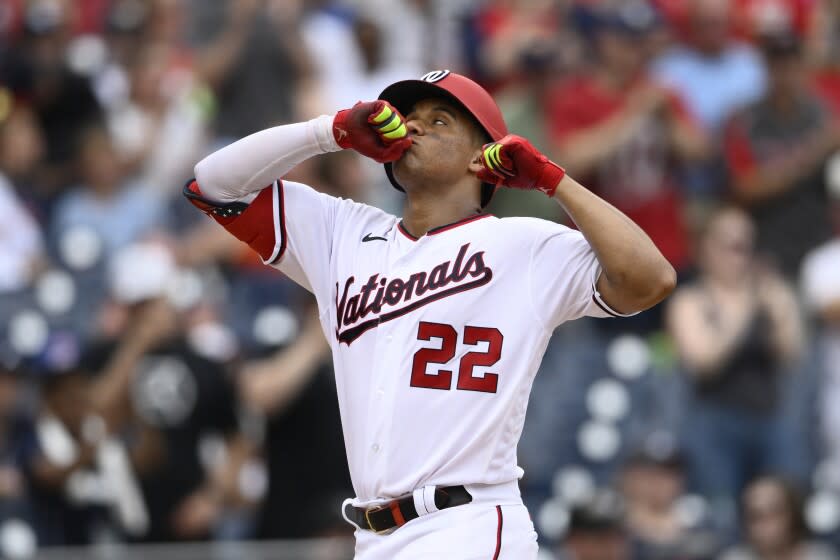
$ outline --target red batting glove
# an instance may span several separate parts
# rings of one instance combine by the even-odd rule
[[[333,119],[333,133],[338,145],[345,149],[350,148],[380,163],[392,162],[400,158],[405,151],[411,146],[412,142],[408,135],[404,117],[388,102],[381,100],[370,102],[358,102],[350,109],[339,111]]]
[[[526,139],[517,135],[510,134],[495,142],[485,144],[482,149],[482,162],[484,167],[477,175],[481,181],[524,190],[539,190],[552,197],[558,185],[565,175],[565,170],[551,161],[541,153]]]

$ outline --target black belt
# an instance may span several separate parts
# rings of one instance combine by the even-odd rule
[[[387,531],[395,527],[399,527],[412,520],[420,517],[414,504],[413,495],[369,508],[354,507],[348,503],[345,507],[345,515],[357,525],[364,529],[379,533]],[[435,507],[440,510],[466,504],[472,502],[472,497],[463,486],[451,486],[453,487],[436,488],[434,494]]]

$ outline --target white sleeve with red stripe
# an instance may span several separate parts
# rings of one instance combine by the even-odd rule
[[[316,155],[341,149],[335,142],[332,132],[332,116],[322,116],[307,122],[270,128],[244,138],[209,155],[195,166],[196,180],[186,188],[190,193],[201,197],[201,202],[191,201],[205,211],[233,235],[256,251],[264,262],[281,270],[298,283],[316,294],[329,292],[326,281],[338,208],[344,201],[318,192],[303,184],[282,181],[282,177],[297,164]],[[246,208],[232,208],[237,202],[248,203]]]
[[[273,127],[250,135],[214,152],[195,165],[195,177],[204,198],[220,203],[228,203],[236,201],[249,202],[254,200],[255,194],[282,177],[300,163],[319,154],[341,150],[334,138],[332,131],[333,117],[324,115],[306,122]]]
[[[623,317],[632,316],[617,312],[605,302],[595,287],[601,272],[601,267],[592,248],[580,232],[567,227],[549,222],[541,222],[534,230],[535,236],[532,240],[529,274],[530,291],[533,308],[545,328],[552,330],[564,322],[584,316],[599,317]]]

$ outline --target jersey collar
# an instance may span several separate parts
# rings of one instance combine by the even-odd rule
[[[433,228],[427,231],[426,235],[429,236],[438,234],[471,222],[492,216],[489,214],[475,214],[454,222]],[[398,229],[404,236],[413,241],[418,241],[420,238],[409,232],[401,219],[398,225]]]

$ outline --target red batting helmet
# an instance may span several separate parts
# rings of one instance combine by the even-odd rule
[[[443,97],[449,99],[473,116],[491,141],[498,141],[509,133],[500,109],[489,93],[477,83],[466,77],[446,70],[437,70],[426,74],[418,80],[408,80],[396,82],[384,89],[378,98],[389,102],[404,115],[410,113],[415,103],[423,99],[433,97]],[[482,208],[488,204],[495,189],[495,185],[483,182],[481,197]],[[400,191],[404,191],[394,177],[391,163],[385,163],[386,173],[392,185]]]

